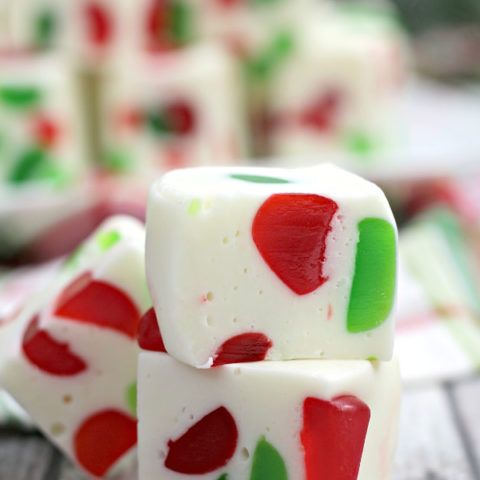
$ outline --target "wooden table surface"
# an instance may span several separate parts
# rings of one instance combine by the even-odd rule
[[[480,377],[472,377],[450,382],[418,386],[409,388],[404,391],[400,424],[400,433],[393,480],[480,480]],[[0,431],[0,480],[86,480],[85,476],[79,473],[63,458],[61,454],[39,435],[31,435],[8,431]]]

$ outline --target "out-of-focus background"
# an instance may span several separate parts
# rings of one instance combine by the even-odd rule
[[[400,273],[397,344],[406,391],[395,480],[459,480],[480,478],[480,382],[476,376],[480,366],[480,8],[479,0],[397,0],[393,1],[295,0],[0,0],[0,324],[12,315],[55,274],[55,260],[70,253],[109,215],[126,212],[143,220],[149,184],[168,169],[204,165],[262,164],[294,167],[328,161],[344,166],[380,184],[388,195],[400,227]],[[77,474],[39,437],[0,434],[0,475],[7,480],[75,478]],[[12,428],[30,428],[29,421],[9,398],[0,401],[0,417]]]

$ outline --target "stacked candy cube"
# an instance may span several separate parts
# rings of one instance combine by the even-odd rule
[[[381,190],[370,183],[330,165],[306,169],[220,168],[188,169],[167,174],[151,188],[147,220],[146,263],[149,286],[154,308],[145,316],[139,338],[141,349],[138,374],[139,458],[139,480],[169,479],[258,480],[384,480],[390,477],[399,403],[399,378],[396,360],[391,360],[393,344],[393,309],[396,278],[396,227],[390,208]]]

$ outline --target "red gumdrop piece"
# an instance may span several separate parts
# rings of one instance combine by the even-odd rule
[[[193,134],[196,128],[196,124],[197,122],[195,113],[192,107],[187,102],[181,101],[171,102],[166,108],[165,113],[168,124],[171,130],[177,134],[182,135],[189,135]]]
[[[141,349],[167,353],[163,341],[154,308],[150,308],[143,316],[140,321],[138,329],[138,342]]]
[[[170,19],[168,0],[152,0],[147,12],[146,21],[147,43],[147,48],[154,50],[167,44],[171,20]]]
[[[104,476],[114,464],[137,443],[137,423],[135,419],[124,413],[113,409],[109,409],[96,413],[85,420],[76,431],[74,437],[74,445],[75,455],[78,462],[86,471],[95,476]]]
[[[112,38],[113,30],[111,19],[106,9],[94,2],[86,3],[85,12],[88,28],[88,37],[93,44],[98,47],[103,47],[109,44]]]
[[[265,359],[268,351],[273,345],[271,340],[265,334],[252,332],[238,335],[229,339],[222,344],[216,352],[212,366],[214,367],[225,364],[261,361]]]
[[[39,144],[47,148],[52,148],[57,144],[60,134],[60,129],[56,122],[47,117],[43,117],[43,116],[36,119],[34,126],[34,134]]]
[[[58,300],[54,314],[65,319],[96,325],[103,328],[113,329],[132,338],[136,337],[140,317],[140,313],[131,299],[120,289],[103,281],[93,280],[91,273],[87,272],[76,279],[63,291]]]
[[[325,259],[326,241],[331,229],[331,222],[339,207],[332,199],[312,194],[274,194],[265,201],[258,211],[253,222],[252,231],[253,240],[264,260],[278,277],[292,290],[299,295],[303,295],[313,292],[329,279],[323,275],[323,266]]]
[[[303,445],[305,454],[306,480],[357,480],[361,459],[370,418],[370,409],[365,403],[353,396],[341,396],[329,401],[309,397],[304,401],[303,410],[303,428],[301,434],[301,441]]]
[[[235,452],[238,438],[238,430],[234,419],[225,407],[220,407],[205,416],[191,427],[177,440],[168,442],[168,452],[165,462],[166,468],[179,473],[192,475],[208,473],[226,465]]]
[[[302,114],[300,121],[304,125],[319,131],[328,131],[334,128],[339,108],[341,103],[342,97],[339,92],[332,90],[321,97]]]
[[[86,363],[78,356],[70,351],[69,345],[58,341],[51,337],[46,331],[39,328],[39,318],[37,314],[31,321],[23,336],[22,347],[24,354],[29,361],[31,363],[41,370],[50,374],[60,376],[74,376],[84,371],[87,367]]]

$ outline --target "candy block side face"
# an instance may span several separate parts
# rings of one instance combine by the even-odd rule
[[[75,183],[84,173],[86,166],[82,159],[85,146],[75,80],[66,66],[50,58],[19,53],[11,56],[6,55],[0,59],[1,70],[0,77],[0,134],[2,138],[2,149],[4,157],[2,176],[9,187],[16,188],[32,184],[42,184],[58,189]]]
[[[382,480],[390,477],[398,416],[400,381],[396,361],[373,364],[367,361],[324,361],[268,362],[240,365],[227,365],[211,370],[192,369],[164,354],[156,352],[141,352],[139,365],[139,480],[149,480],[163,476],[175,480],[188,477],[209,480],[227,479],[274,480],[331,478],[337,480]],[[157,407],[161,395],[162,409]],[[172,385],[167,391],[161,386]]]
[[[150,303],[146,289],[144,270],[144,232],[140,223],[127,217],[115,217],[105,222],[63,266],[55,281],[47,289],[49,293],[34,301],[23,310],[16,321],[17,328],[8,332],[9,344],[0,367],[0,382],[25,409],[43,432],[69,457],[90,475],[101,477],[119,468],[129,468],[133,460],[133,449],[136,444],[136,419],[135,392],[138,349],[136,335],[141,316]]]
[[[138,60],[139,65],[130,72],[119,70],[106,79],[106,93],[102,103],[102,115],[107,126],[103,141],[103,159],[106,168],[122,172],[134,170],[144,174],[191,166],[232,163],[242,156],[246,137],[240,98],[240,90],[232,58],[219,47],[208,44],[153,58]]]
[[[391,358],[393,338],[392,312],[396,285],[396,229],[393,217],[384,195],[375,185],[329,166],[295,171],[276,169],[198,169],[169,174],[152,189],[147,214],[147,275],[163,341],[168,352],[178,359],[197,367],[209,367],[230,357],[239,363],[250,358],[276,360],[307,358]],[[381,275],[381,286],[376,280]]]

